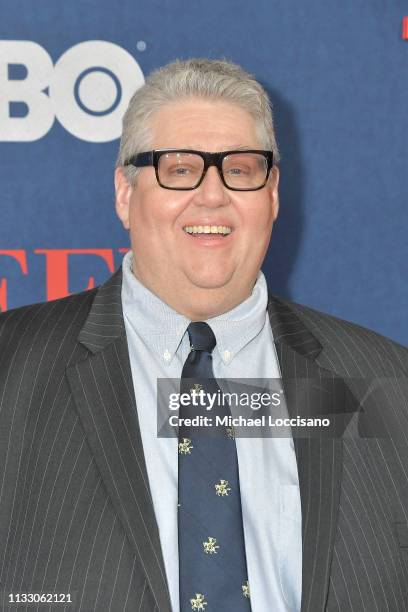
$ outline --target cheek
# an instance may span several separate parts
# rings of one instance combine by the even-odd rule
[[[266,202],[263,206],[258,202],[249,202],[245,209],[241,209],[242,214],[241,217],[241,221],[242,227],[248,238],[255,239],[257,242],[269,235],[272,226],[273,218],[271,207]]]
[[[248,206],[245,213],[241,217],[240,231],[242,234],[242,240],[240,240],[240,257],[245,261],[247,265],[254,265],[258,266],[260,261],[264,258],[270,240],[273,221],[272,211],[267,207],[262,207],[254,205],[251,210]]]
[[[182,213],[187,205],[184,201],[176,198],[169,198],[166,192],[164,195],[161,191],[158,195],[157,190],[153,190],[144,194],[132,203],[131,212],[131,218],[135,231],[147,229],[151,232],[165,234],[175,229],[178,218]]]

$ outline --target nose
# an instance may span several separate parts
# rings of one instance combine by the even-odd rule
[[[195,201],[197,205],[212,207],[222,206],[228,204],[229,200],[229,196],[227,188],[223,185],[217,169],[215,166],[210,166],[207,171],[205,176],[200,186],[195,191]]]

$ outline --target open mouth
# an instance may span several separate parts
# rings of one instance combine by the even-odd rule
[[[204,235],[208,236],[211,235],[215,235],[228,236],[232,231],[232,227],[224,225],[196,225],[192,226],[186,226],[182,229],[187,233],[193,236],[200,236]]]

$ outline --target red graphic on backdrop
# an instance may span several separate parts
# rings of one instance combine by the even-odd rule
[[[403,17],[402,26],[402,39],[407,40],[408,40],[408,16],[404,16],[406,17]]]
[[[27,260],[26,255],[26,250],[0,250],[0,255],[3,255],[14,258],[19,264],[22,271],[24,275],[28,274]],[[8,288],[7,281],[4,277],[0,281],[0,312],[7,310],[7,292]]]
[[[112,249],[35,249],[33,254],[45,256],[45,292],[47,301],[65,297],[70,294],[69,287],[69,257],[72,255],[90,255],[99,257],[103,259],[109,272],[113,273],[115,269],[114,255],[115,251]],[[16,249],[12,250],[0,250],[0,256],[10,257],[18,262],[21,271],[24,275],[28,275],[29,271],[27,261],[27,251],[22,249]],[[7,311],[8,295],[9,287],[7,278],[0,278],[0,311]],[[94,288],[95,284],[94,276],[90,276],[87,285],[84,289],[89,289]],[[123,254],[130,250],[127,248],[120,248],[116,251]]]

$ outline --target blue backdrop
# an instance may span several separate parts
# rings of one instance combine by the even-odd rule
[[[268,90],[274,105],[281,156],[281,212],[264,269],[272,292],[372,328],[407,345],[408,341],[407,305],[408,227],[407,198],[408,150],[408,42],[401,39],[401,24],[408,7],[407,1],[325,0],[255,0],[136,1],[78,0],[62,3],[51,0],[3,0],[0,24],[0,307],[9,308],[78,291],[103,281],[118,264],[129,241],[114,214],[113,175],[121,116],[131,91],[141,84],[146,73],[176,57],[225,57],[252,71]]]

